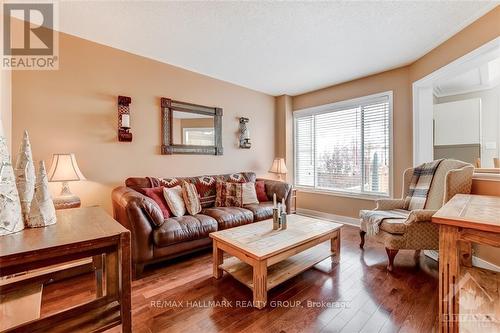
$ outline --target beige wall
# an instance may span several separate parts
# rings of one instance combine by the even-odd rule
[[[0,130],[6,138],[9,151],[11,151],[11,147],[12,143],[11,139],[12,121],[11,98],[11,70],[0,70],[0,126],[2,127]]]
[[[292,97],[287,95],[283,95],[275,98],[275,128],[276,144],[275,149],[276,153],[276,157],[284,158],[288,171],[286,175],[286,181],[293,183],[293,179],[294,171],[293,167],[294,162],[293,151],[293,120]]]
[[[146,58],[64,34],[60,34],[60,69],[56,71],[17,71],[12,75],[13,139],[14,148],[19,145],[22,132],[25,128],[30,132],[35,160],[44,159],[49,165],[52,152],[75,152],[80,168],[89,181],[71,184],[72,190],[81,196],[83,205],[103,205],[107,210],[111,210],[110,191],[131,176],[189,176],[240,171],[254,171],[259,175],[266,175],[274,157],[274,98],[270,96]],[[160,97],[168,97],[183,101],[223,108],[223,156],[181,155],[164,156],[159,154],[161,135],[160,112]],[[117,95],[123,95],[132,97],[131,112],[131,123],[133,138],[132,143],[120,143],[117,139]],[[238,118],[242,116],[249,117],[256,129],[252,134],[252,149],[239,149],[237,145]],[[58,188],[60,184],[52,184],[51,189]]]

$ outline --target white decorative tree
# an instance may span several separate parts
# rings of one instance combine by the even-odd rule
[[[30,206],[31,208],[31,202],[33,198],[35,185],[35,172],[28,132],[25,130],[22,143],[19,150],[14,171],[16,179],[16,183],[21,204],[21,209],[25,225],[28,225]]]
[[[21,207],[13,168],[11,163],[6,139],[3,133],[3,127],[0,120],[0,236],[6,235],[12,233],[25,229],[21,212]]]
[[[44,227],[56,223],[56,217],[55,208],[48,187],[48,180],[44,161],[40,161],[37,179],[33,198],[29,215],[28,227]]]

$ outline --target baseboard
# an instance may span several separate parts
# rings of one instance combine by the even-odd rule
[[[354,226],[359,227],[360,223],[359,219],[345,216],[327,213],[314,210],[307,209],[301,208],[297,208],[297,214],[312,217],[318,218],[326,220]]]
[[[472,256],[472,265],[475,267],[486,269],[497,272],[500,272],[500,266],[498,266],[492,263],[480,258],[476,256]],[[439,257],[438,251],[432,250],[426,250],[425,249],[424,254],[434,260],[438,261],[438,257]]]

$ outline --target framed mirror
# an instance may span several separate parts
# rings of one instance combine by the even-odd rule
[[[222,108],[210,107],[177,101],[167,98],[161,98],[162,120],[162,140],[161,153],[165,155],[176,154],[190,154],[219,155],[223,155],[222,140]]]

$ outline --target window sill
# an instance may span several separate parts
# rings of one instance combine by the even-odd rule
[[[380,199],[387,199],[392,198],[388,195],[380,195],[360,194],[350,193],[334,191],[314,189],[305,187],[295,186],[293,187],[297,189],[298,192],[300,192],[325,195],[337,197],[342,197],[356,199],[374,201]]]

